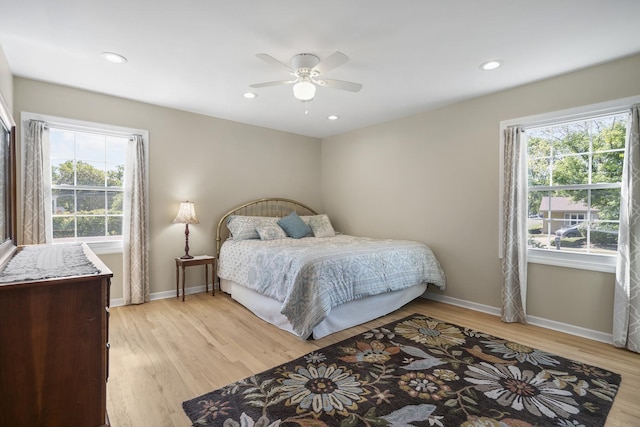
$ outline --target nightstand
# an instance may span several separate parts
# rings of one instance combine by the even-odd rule
[[[185,301],[185,294],[186,268],[191,266],[204,265],[205,267],[205,289],[208,294],[208,268],[211,264],[212,291],[212,295],[215,295],[215,265],[216,259],[214,256],[204,255],[199,255],[189,259],[175,258],[176,266],[176,297],[180,296],[179,288],[180,280],[180,276],[179,271],[181,266],[182,270],[182,301]]]

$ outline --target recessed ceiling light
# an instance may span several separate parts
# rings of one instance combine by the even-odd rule
[[[102,51],[101,56],[107,60],[114,63],[123,63],[127,62],[127,59],[123,56],[116,53],[110,52],[103,52]]]
[[[502,61],[498,60],[492,60],[484,63],[480,65],[480,68],[484,70],[492,70],[497,68],[501,66],[502,65]]]
[[[339,118],[339,116],[335,115],[330,115],[326,118],[329,120],[338,120]]]
[[[243,94],[243,97],[247,99],[252,99],[257,97],[257,95],[255,93],[251,92],[247,92]]]

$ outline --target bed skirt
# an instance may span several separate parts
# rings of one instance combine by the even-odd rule
[[[393,312],[424,293],[428,285],[423,283],[407,289],[384,293],[349,302],[333,308],[327,317],[313,329],[312,338],[318,339],[339,331],[364,323]],[[282,303],[274,299],[259,294],[230,280],[220,279],[221,290],[231,295],[231,297],[251,311],[260,318],[292,334],[297,335],[286,317],[280,313]]]

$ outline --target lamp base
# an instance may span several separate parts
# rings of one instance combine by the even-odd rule
[[[185,249],[185,253],[184,255],[179,258],[181,259],[193,259],[193,256],[189,255],[189,247],[188,243],[189,231],[189,225],[187,222],[185,225],[185,246],[184,251]]]

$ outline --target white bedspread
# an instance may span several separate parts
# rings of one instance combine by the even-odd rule
[[[266,241],[258,240],[226,241],[222,246],[220,254],[218,276],[224,279],[232,280],[261,294],[282,302],[282,314],[288,318],[296,333],[303,338],[309,337],[313,328],[324,319],[331,309],[343,303],[368,296],[406,288],[422,283],[430,283],[444,289],[445,280],[442,268],[430,249],[422,243],[410,241],[366,238],[344,235],[325,238],[282,239]]]

